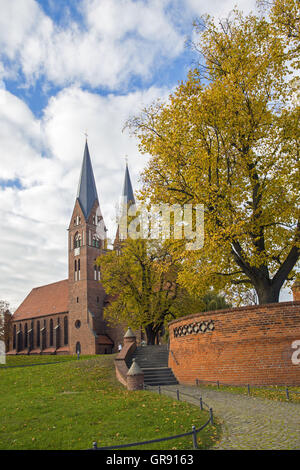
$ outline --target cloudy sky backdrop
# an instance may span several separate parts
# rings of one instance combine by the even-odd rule
[[[113,238],[115,223],[115,207],[118,202],[123,182],[125,159],[127,154],[134,188],[138,188],[138,176],[147,158],[139,155],[136,141],[121,131],[125,121],[159,96],[164,98],[185,77],[196,56],[184,44],[193,34],[192,21],[205,12],[222,19],[236,5],[245,12],[255,9],[255,0],[156,0],[45,0],[0,0],[0,252],[0,298],[8,300],[15,309],[33,287],[67,278],[67,229],[74,205],[83,154],[86,129],[103,216],[109,229],[109,236]]]

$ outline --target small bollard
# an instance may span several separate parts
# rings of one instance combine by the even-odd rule
[[[248,386],[248,395],[250,395],[250,385],[248,384],[247,388]]]
[[[217,381],[217,387],[219,390],[220,386],[219,381]]]
[[[200,409],[203,410],[203,404],[202,397],[200,397]]]
[[[196,449],[198,448],[197,441],[197,435],[195,426],[193,424],[192,428],[193,436],[192,434],[193,440],[193,448]]]
[[[198,379],[196,379],[196,386],[198,386]]]
[[[213,426],[213,409],[211,408],[209,409],[210,415],[210,421]]]
[[[177,388],[177,400],[180,400],[179,395],[179,390]]]
[[[288,401],[289,399],[289,394],[288,387],[286,387],[286,394]]]
[[[162,387],[158,386],[158,393],[161,394],[161,388]]]
[[[93,450],[97,450],[97,442],[93,442]]]

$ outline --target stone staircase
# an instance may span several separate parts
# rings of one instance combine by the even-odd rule
[[[167,345],[152,345],[150,346],[142,346],[138,347],[127,363],[127,367],[130,368],[133,358],[135,358],[137,363],[144,373],[144,383],[149,386],[168,385],[176,385],[178,382],[172,371],[168,366],[168,352]]]

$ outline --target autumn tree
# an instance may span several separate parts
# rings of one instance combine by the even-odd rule
[[[231,308],[232,304],[226,300],[225,296],[218,293],[213,290],[210,290],[201,297],[195,295],[191,295],[187,290],[180,288],[178,294],[173,306],[174,312],[177,313],[176,317],[184,316],[201,312],[226,309]]]
[[[104,314],[110,323],[115,324],[125,323],[134,329],[142,327],[146,330],[147,344],[154,344],[157,335],[166,320],[177,317],[172,308],[178,293],[178,286],[176,282],[177,261],[175,257],[171,255],[167,245],[154,240],[145,240],[141,239],[135,240],[129,238],[122,241],[122,248],[120,252],[116,251],[107,252],[98,258],[97,262],[101,269],[101,280],[106,292],[111,298],[109,306],[105,308]]]
[[[9,307],[9,303],[7,301],[1,300],[0,301],[0,340],[4,341],[5,337],[5,315],[8,311]]]
[[[285,12],[278,10],[281,2],[276,1],[264,16],[244,15],[235,9],[227,19],[218,22],[207,16],[195,24],[197,39],[194,46],[199,54],[199,65],[189,72],[187,80],[179,85],[166,102],[155,102],[126,124],[138,138],[140,151],[149,154],[151,158],[144,172],[142,197],[150,197],[152,202],[203,204],[205,208],[205,244],[202,250],[183,253],[184,265],[179,277],[181,284],[192,292],[206,291],[211,284],[218,290],[234,285],[255,288],[260,303],[278,302],[281,287],[292,275],[299,256],[300,240],[299,201],[299,103],[294,99],[299,91],[295,74],[298,68],[297,53],[299,46],[296,36],[297,29],[293,17],[299,18],[299,2],[295,0],[284,0]],[[290,23],[279,23],[282,18],[289,19]]]
[[[11,314],[9,310],[9,305],[8,301],[0,300],[0,341],[4,343],[5,345],[3,352],[3,353],[9,349],[9,341],[12,335],[12,318]],[[2,346],[3,349],[3,343],[1,346]]]

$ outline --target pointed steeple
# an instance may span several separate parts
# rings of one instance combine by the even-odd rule
[[[83,160],[78,188],[77,197],[79,201],[86,220],[87,220],[90,214],[92,208],[94,204],[98,199],[97,191],[95,182],[94,175],[89,152],[87,141],[86,141]]]
[[[121,218],[127,213],[129,206],[135,205],[135,200],[132,185],[128,167],[128,164],[126,160],[125,176],[121,200],[121,206],[119,210],[119,217]],[[115,239],[113,245],[116,250],[120,250],[120,240],[121,242],[120,233],[120,224],[118,223]]]
[[[126,163],[125,177],[124,181],[122,197],[124,200],[126,197],[127,204],[135,204],[135,200],[132,187],[129,171],[127,161]]]

